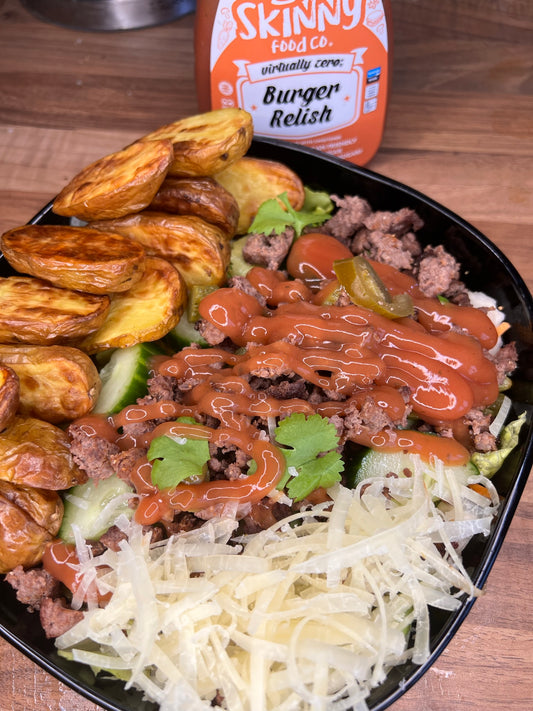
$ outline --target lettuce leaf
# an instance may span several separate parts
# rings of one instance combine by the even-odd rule
[[[300,236],[304,228],[309,225],[316,226],[321,224],[329,218],[329,212],[325,211],[323,206],[317,207],[319,200],[313,201],[311,210],[304,210],[296,211],[289,202],[287,193],[285,192],[275,198],[269,199],[262,203],[250,227],[249,232],[269,235],[273,233],[279,234],[289,227],[294,227],[296,236]]]
[[[517,446],[521,429],[526,420],[526,414],[524,411],[519,417],[502,428],[500,436],[499,447],[497,450],[489,452],[475,452],[471,458],[472,463],[477,467],[480,473],[490,479],[500,468],[508,455]]]

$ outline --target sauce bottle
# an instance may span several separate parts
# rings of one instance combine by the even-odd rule
[[[378,150],[383,135],[391,72],[391,25],[389,0],[276,0],[253,2],[246,0],[198,0],[195,24],[195,78],[200,111],[237,106],[252,114],[256,134],[283,139],[310,146],[361,165],[366,164]]]

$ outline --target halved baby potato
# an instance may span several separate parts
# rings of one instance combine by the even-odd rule
[[[0,342],[8,344],[25,343],[35,345],[48,345],[68,342],[85,336],[98,329],[103,322],[109,309],[110,300],[108,296],[88,294],[54,286],[48,282],[37,278],[18,276],[0,278]]]
[[[235,235],[238,223],[239,213],[239,208],[235,199],[229,192],[212,178],[208,177],[181,177],[168,176],[163,182],[158,192],[148,209],[152,211],[157,211],[181,215],[196,216],[218,227],[230,238]]]
[[[0,435],[0,479],[19,485],[52,490],[64,490],[87,480],[87,475],[79,469],[74,462],[70,451],[68,435],[59,427],[36,418],[16,416],[12,422]]]
[[[142,342],[154,341],[166,335],[178,322],[184,310],[187,297],[186,285],[178,271],[166,260],[156,257],[147,257],[145,270],[142,280],[128,291],[112,295],[109,312],[101,327],[79,343],[79,347],[87,353],[92,354],[112,348],[124,348]]]
[[[290,204],[296,210],[301,209],[304,203],[305,195],[303,183],[297,174],[288,167],[279,162],[245,156],[241,158],[223,171],[214,176],[217,181],[233,195],[237,202],[240,214],[237,230],[237,234],[246,234],[262,202],[286,192]]]
[[[1,237],[1,245],[4,256],[14,269],[21,273],[48,280],[57,286],[97,294],[125,291],[140,279],[144,270],[145,250],[141,245],[121,235],[83,227],[60,225],[26,225],[9,230]]]
[[[160,139],[148,142],[138,141],[119,151],[106,156],[92,163],[75,176],[63,189],[55,199],[53,205],[53,212],[65,216],[73,216],[86,221],[117,217],[144,209],[152,200],[160,186],[174,157],[172,142],[162,136]]]
[[[14,370],[3,363],[0,356],[0,431],[7,427],[14,418],[19,406],[20,394],[19,380],[17,375]]]
[[[75,419],[88,413],[95,406],[101,387],[101,382],[96,368],[89,356],[76,348],[65,346],[21,346],[0,344],[0,362],[5,366],[9,366],[18,378],[20,391],[19,400],[19,414],[31,416],[56,424]],[[0,409],[2,391],[0,387]]]
[[[159,140],[163,138],[171,140],[174,148],[174,158],[169,169],[169,175],[188,176],[210,176],[222,170],[246,153],[251,143],[253,135],[253,123],[251,115],[241,108],[226,108],[212,111],[184,118],[166,125],[143,137],[142,141]]]
[[[18,486],[10,482],[0,480],[0,573],[5,574],[20,565],[26,568],[33,567],[41,561],[47,543],[51,542],[58,532],[61,524],[64,509],[62,500],[58,492],[30,487]]]
[[[227,235],[219,228],[196,216],[173,215],[148,211],[111,221],[91,223],[95,228],[114,231],[141,243],[149,254],[166,259],[178,269],[188,287],[195,285],[219,285],[225,280],[226,270],[229,263],[230,251]]]

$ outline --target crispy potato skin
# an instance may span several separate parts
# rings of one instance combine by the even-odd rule
[[[59,343],[67,343],[84,336],[98,329],[103,322],[109,309],[110,300],[108,296],[94,295],[56,287],[46,281],[31,277],[14,276],[0,279],[0,342],[11,344],[23,343],[35,345],[49,345]]]
[[[148,209],[151,211],[171,213],[181,215],[196,216],[218,227],[231,239],[235,235],[239,217],[239,208],[234,196],[212,178],[206,177],[200,177],[182,178],[170,176],[166,178]]]
[[[35,418],[16,416],[13,421],[0,435],[0,479],[19,485],[47,489],[56,491],[69,488],[77,484],[86,481],[87,477],[74,463],[70,453],[68,436],[63,430],[51,424]]]
[[[56,286],[96,294],[125,291],[139,281],[144,270],[145,252],[141,245],[117,234],[111,233],[104,234],[91,228],[60,225],[27,225],[7,231],[1,238],[1,247],[4,255],[13,268],[19,272],[50,281]]]
[[[181,274],[187,286],[198,285],[219,285],[224,281],[230,256],[230,250],[227,236],[217,227],[196,216],[166,214],[148,211],[107,222],[92,223],[95,228],[111,229],[141,243],[149,254],[161,257],[171,262]]]
[[[59,530],[63,514],[63,504],[58,492],[16,485],[0,480],[0,573],[6,573],[20,565],[26,568],[34,566],[40,562],[47,543],[51,541]]]
[[[15,371],[3,363],[0,356],[0,431],[7,427],[14,418],[19,406],[20,398],[20,394],[19,379]]]
[[[79,347],[87,353],[92,354],[111,348],[124,348],[140,342],[154,341],[166,335],[178,322],[185,308],[187,293],[185,282],[177,270],[166,260],[156,257],[147,257],[145,273],[142,280],[129,291],[113,295],[109,313],[101,328],[79,343]]]
[[[262,202],[286,192],[291,206],[296,210],[302,209],[305,197],[304,186],[298,175],[284,164],[274,161],[249,157],[243,157],[215,176],[216,180],[234,196],[239,206],[240,215],[237,230],[237,234],[243,234],[247,232]]]
[[[53,202],[53,210],[57,215],[74,216],[86,221],[117,217],[144,209],[150,203],[161,184],[174,157],[172,142],[163,136],[151,142],[138,141],[119,151],[104,157],[92,163],[75,176],[62,190]]]
[[[38,525],[43,527],[53,535],[57,534],[61,526],[63,511],[63,506],[61,498],[58,492],[45,489],[16,485],[10,482],[0,480],[0,495],[12,502],[28,513],[31,517]]]
[[[101,388],[101,381],[97,370],[91,359],[79,349],[66,346],[21,346],[0,344],[0,362],[10,367],[18,379],[20,387],[20,398],[19,411],[21,415],[34,417],[56,424],[75,419],[87,414],[95,405]]]
[[[253,124],[251,115],[241,108],[214,110],[206,113],[188,117],[166,125],[145,136],[140,140],[151,141],[165,138],[171,140],[174,148],[174,159],[169,167],[168,174],[178,176],[211,176],[223,169],[245,154],[250,146],[253,135]]]

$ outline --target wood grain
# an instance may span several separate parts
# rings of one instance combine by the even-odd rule
[[[511,259],[531,289],[533,285],[533,170],[533,2],[522,0],[393,0],[395,36],[393,84],[387,125],[381,149],[369,167],[421,190],[464,217],[492,239]],[[27,221],[85,164],[161,124],[197,111],[193,77],[192,15],[161,27],[121,33],[83,33],[37,21],[16,0],[0,0],[0,232]],[[395,711],[526,711],[533,697],[533,607],[531,594],[533,550],[533,485],[530,480],[484,591],[460,631],[430,671],[394,705]],[[97,707],[52,678],[0,639],[0,710],[5,711],[99,711]]]

